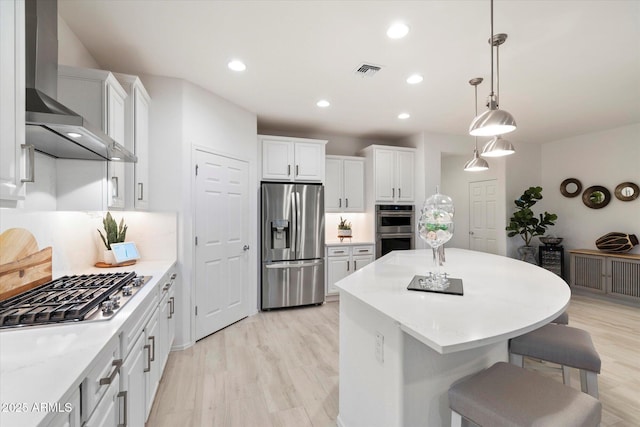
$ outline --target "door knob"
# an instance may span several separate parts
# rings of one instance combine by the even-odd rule
[[[243,247],[243,251],[246,251],[250,249],[250,246],[248,245],[244,245]]]

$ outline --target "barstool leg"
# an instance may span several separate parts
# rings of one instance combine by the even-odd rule
[[[510,353],[509,356],[509,362],[514,365],[521,367],[524,367],[524,357],[521,355]]]
[[[597,373],[591,371],[581,370],[580,369],[581,387],[581,391],[586,393],[598,399],[599,398],[597,378]]]
[[[568,366],[564,365],[562,365],[563,379],[563,383],[568,386],[570,386],[570,369]]]
[[[461,427],[462,425],[462,416],[456,412],[452,410],[451,413],[451,427]]]

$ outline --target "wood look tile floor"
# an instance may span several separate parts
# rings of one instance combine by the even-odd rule
[[[330,302],[322,306],[263,312],[243,320],[198,342],[189,349],[171,353],[146,427],[271,427],[336,426],[338,407],[338,333],[339,303]],[[640,309],[575,294],[569,307],[570,325],[589,330],[602,359],[602,372],[599,378],[600,398],[604,407],[602,426],[640,426]],[[530,360],[528,366],[542,368],[542,373],[561,381],[561,376]],[[579,388],[578,372],[572,372],[572,387]]]

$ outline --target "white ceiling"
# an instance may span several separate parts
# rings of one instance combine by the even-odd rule
[[[127,73],[164,75],[188,80],[258,115],[259,126],[344,134],[363,138],[394,139],[424,131],[465,135],[473,117],[474,95],[468,79],[481,76],[486,80],[479,87],[480,112],[490,88],[489,0],[449,1],[285,1],[59,0],[59,13],[103,68]],[[508,40],[500,49],[500,73],[501,107],[515,115],[519,129],[508,137],[511,141],[539,143],[574,135],[640,122],[640,1],[496,0],[494,7],[495,33],[508,33]],[[388,25],[400,19],[411,27],[407,38],[392,41],[385,35]],[[369,79],[353,74],[362,61],[384,66],[382,70]],[[249,67],[242,73],[231,72],[226,65],[233,58],[241,58]],[[404,79],[416,71],[426,78],[421,84],[409,86]],[[321,97],[330,100],[332,106],[323,110],[314,105]],[[412,118],[402,121],[396,118],[400,112],[409,112]]]

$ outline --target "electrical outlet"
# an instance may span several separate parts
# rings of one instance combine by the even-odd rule
[[[384,337],[382,333],[378,332],[376,332],[375,352],[375,356],[377,361],[382,364],[384,361]]]

